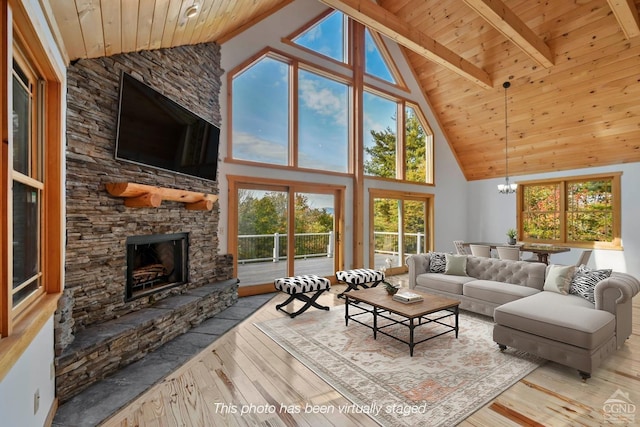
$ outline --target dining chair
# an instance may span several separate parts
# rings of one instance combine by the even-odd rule
[[[465,247],[464,245],[464,241],[460,240],[455,240],[453,241],[457,254],[462,255],[468,255],[469,253]]]
[[[580,257],[576,263],[575,266],[579,267],[580,265],[584,265],[586,266],[589,260],[592,253],[592,250],[583,250],[580,256]]]
[[[496,247],[498,255],[499,258],[505,260],[520,260],[520,249],[516,247]]]
[[[490,258],[491,256],[491,251],[490,246],[486,245],[476,245],[471,244],[469,247],[473,256],[482,257],[486,257]]]

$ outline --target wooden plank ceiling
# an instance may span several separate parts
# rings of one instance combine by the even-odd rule
[[[509,174],[519,175],[640,161],[640,47],[639,0],[378,0],[377,4],[367,0],[318,0],[327,5],[342,11],[401,45],[467,179],[476,180],[503,176],[505,172],[505,133],[508,137]],[[97,57],[125,52],[215,41],[220,44],[294,0],[52,0],[47,4],[59,28],[59,36],[70,60]],[[508,93],[508,130],[505,125],[504,81],[512,82]],[[199,9],[193,18],[186,19],[187,9],[196,3]]]

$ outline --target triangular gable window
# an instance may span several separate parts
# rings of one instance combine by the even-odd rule
[[[365,72],[368,74],[393,84],[397,83],[396,79],[392,70],[387,61],[382,53],[383,46],[380,45],[381,41],[379,37],[374,38],[368,27],[365,30]]]
[[[326,16],[298,35],[292,38],[293,42],[301,46],[342,63],[348,63],[347,44],[347,20],[343,13],[335,11]]]

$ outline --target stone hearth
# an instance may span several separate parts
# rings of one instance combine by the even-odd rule
[[[231,279],[194,289],[179,295],[170,296],[148,307],[128,314],[113,320],[91,326],[78,333],[73,341],[57,359],[57,395],[62,403],[89,385],[113,373],[146,355],[172,339],[237,302],[237,279]]]

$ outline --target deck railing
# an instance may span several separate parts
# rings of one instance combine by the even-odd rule
[[[278,262],[287,258],[288,234],[273,233],[275,234],[249,235],[238,235],[238,262],[242,264],[246,263],[272,261],[270,262]],[[422,252],[424,237],[423,233],[407,233],[403,234],[390,232],[374,232],[374,250],[376,254],[385,254],[393,256],[399,255],[399,248],[404,247],[404,254]],[[334,231],[324,233],[299,233],[295,235],[294,241],[296,258],[326,257],[333,258],[335,247]]]

